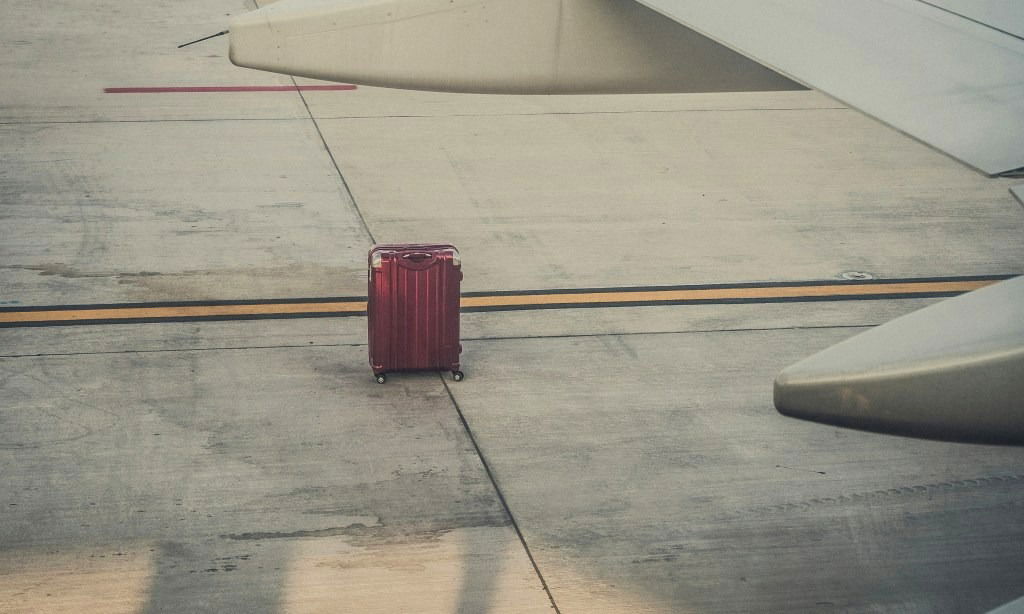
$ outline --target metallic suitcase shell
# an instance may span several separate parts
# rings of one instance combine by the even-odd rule
[[[461,349],[459,328],[461,265],[457,248],[447,244],[391,244],[373,246],[368,255],[368,339],[370,363],[375,375],[397,371],[420,370],[448,370],[458,373]]]

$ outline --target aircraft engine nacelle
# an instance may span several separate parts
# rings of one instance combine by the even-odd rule
[[[613,0],[281,0],[230,21],[230,61],[239,66],[317,79],[396,88],[479,93],[595,93],[688,92],[799,89],[799,85],[633,1]]]

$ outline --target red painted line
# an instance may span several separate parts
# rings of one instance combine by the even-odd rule
[[[357,89],[357,86],[348,84],[341,84],[337,85],[261,86],[202,86],[180,87],[113,87],[104,89],[104,93],[113,94],[138,94],[161,93],[199,93],[222,92],[271,92],[294,91],[348,91]]]

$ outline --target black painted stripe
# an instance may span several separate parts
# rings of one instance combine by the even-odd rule
[[[643,292],[689,290],[745,289],[768,288],[790,288],[820,286],[868,286],[913,283],[947,283],[1001,281],[1013,278],[1021,274],[1002,274],[994,275],[927,277],[861,280],[825,280],[811,281],[807,280],[774,282],[769,281],[708,284],[667,285],[558,289],[464,292],[462,297],[520,296],[539,296],[555,294],[584,294],[614,292]]]
[[[479,292],[464,293],[462,311],[468,313],[481,312],[681,305],[745,304],[929,298],[949,297],[998,281],[1008,279],[1015,275],[985,275],[873,280],[834,280],[714,284]],[[146,323],[255,320],[361,316],[366,316],[366,297],[317,297],[253,300],[189,301],[10,307],[0,308],[0,328]]]

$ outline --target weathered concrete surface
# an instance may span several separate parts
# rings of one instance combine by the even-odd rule
[[[42,12],[37,4],[19,0],[5,4],[0,29],[0,67],[6,84],[0,98],[0,214],[4,231],[0,243],[0,303],[63,304],[346,293],[360,287],[363,273],[361,258],[370,241],[298,94],[291,92],[105,94],[107,87],[150,86],[292,85],[290,78],[236,69],[227,61],[224,41],[178,50],[176,45],[222,29],[228,15],[248,10],[239,2],[191,2],[161,7],[127,7],[104,1],[51,3]]]
[[[496,278],[506,287],[548,288],[719,282],[726,280],[830,279],[847,270],[866,271],[882,277],[950,275],[952,262],[936,253],[956,254],[956,270],[990,271],[1024,259],[1024,220],[1006,193],[1010,180],[989,179],[858,114],[845,109],[765,110],[753,105],[746,110],[693,110],[600,114],[366,118],[319,121],[368,222],[382,241],[407,241],[421,235],[425,227],[458,245],[477,273],[466,280],[469,290],[492,289]]]
[[[245,85],[276,85],[291,84],[287,77],[254,72],[242,74],[227,61],[226,45],[212,41],[202,46],[178,50],[175,46],[224,29],[229,15],[246,12],[243,2],[233,0],[199,1],[192,0],[159,6],[125,5],[115,0],[57,0],[44,7],[26,0],[13,0],[4,3],[0,43],[5,84],[0,111],[0,123],[137,121],[195,119],[203,120],[245,117],[267,119],[299,118],[307,116],[301,101],[293,95],[269,96],[264,94],[152,95],[106,95],[103,88],[124,87]]]
[[[4,242],[0,246],[0,271],[4,279],[4,297],[28,304],[114,303],[130,301],[292,296],[363,292],[363,260],[368,240],[345,193],[337,185],[337,173],[323,151],[314,127],[307,121],[220,121],[64,124],[0,126],[0,187],[3,191]],[[251,147],[274,155],[249,155]]]
[[[594,611],[594,604],[631,595],[631,608],[650,612],[859,611],[980,612],[1018,596],[1024,577],[1024,516],[1024,470],[1018,449],[934,443],[841,430],[786,419],[772,411],[770,388],[773,374],[809,350],[833,343],[856,331],[831,329],[816,331],[750,331],[470,342],[473,376],[452,389],[520,523],[561,609],[567,612]]]
[[[0,329],[0,611],[548,611],[542,576],[561,612],[682,611],[981,611],[1022,594],[1021,516],[1023,463],[1012,449],[955,446],[860,434],[785,420],[771,408],[771,381],[781,367],[860,330],[933,301],[904,300],[780,305],[726,305],[476,313],[463,316],[466,381],[447,388],[436,375],[397,377],[381,388],[368,376],[364,318]],[[107,95],[101,89],[115,86],[289,84],[291,80],[232,68],[217,40],[179,51],[172,45],[221,29],[222,16],[244,10],[238,1],[124,8],[101,0],[41,6],[15,0],[0,19],[0,210],[0,306],[361,295],[369,240],[453,240],[464,252],[468,291],[832,278],[850,269],[887,277],[1015,273],[1024,261],[1024,215],[1007,190],[1014,180],[989,180],[814,93],[595,97],[470,97],[363,89],[350,92]],[[465,416],[538,565],[534,570],[460,416]]]
[[[393,611],[392,604],[422,603],[422,611],[483,611],[482,603],[501,611],[547,611],[548,602],[437,375],[409,376],[383,389],[366,376],[363,348],[276,349],[21,358],[0,360],[0,387],[4,392],[3,431],[0,437],[0,474],[4,475],[3,521],[0,525],[0,601],[6,611],[108,610],[108,603],[132,612],[141,603],[144,611],[323,611],[347,604],[360,611]]]

